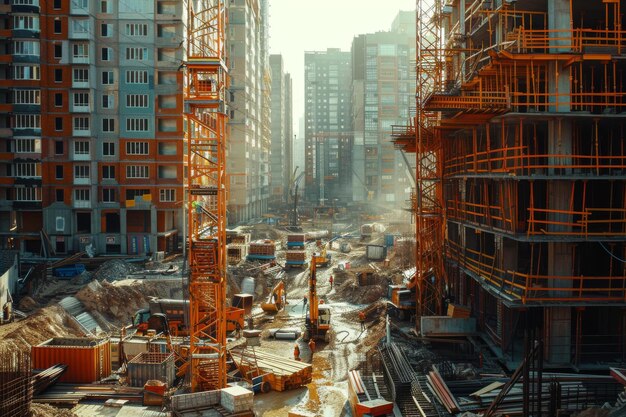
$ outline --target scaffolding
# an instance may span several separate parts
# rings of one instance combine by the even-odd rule
[[[513,349],[517,318],[528,308],[543,308],[543,325],[548,360],[555,360],[560,352],[564,363],[599,357],[600,343],[584,344],[585,339],[623,334],[626,299],[626,186],[625,111],[626,35],[620,1],[563,0],[527,2],[471,0],[417,0],[417,105],[411,125],[393,127],[392,138],[396,148],[417,155],[417,190],[413,203],[417,233],[417,273],[412,285],[416,287],[417,315],[441,313],[438,305],[444,297],[473,308],[481,326],[504,351]],[[625,355],[625,338],[611,336],[612,355]],[[591,330],[593,321],[603,322],[604,332]],[[571,341],[567,348],[558,347],[558,339]]]
[[[190,346],[186,367],[193,391],[203,391],[224,388],[226,384],[226,328],[225,313],[226,279],[226,208],[227,188],[225,168],[226,127],[226,114],[225,101],[228,83],[224,43],[226,18],[224,0],[199,0],[189,3],[186,74],[184,95],[186,125],[186,165],[187,172],[186,195],[188,203],[189,286],[190,310]]]

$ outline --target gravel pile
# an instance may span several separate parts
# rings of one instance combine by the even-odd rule
[[[105,262],[93,273],[92,278],[99,281],[106,280],[110,282],[113,281],[126,279],[127,275],[138,270],[138,267],[130,263],[118,259],[114,259]]]

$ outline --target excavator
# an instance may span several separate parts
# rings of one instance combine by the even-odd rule
[[[267,298],[266,302],[261,304],[261,307],[263,311],[269,314],[273,314],[277,313],[284,308],[287,303],[286,301],[285,286],[283,281],[281,279],[274,287]]]
[[[304,335],[304,340],[314,339],[323,340],[326,342],[330,342],[331,332],[331,310],[329,306],[325,305],[318,299],[316,287],[316,263],[313,259],[310,264],[309,287],[309,292],[308,296],[309,306],[305,323],[306,329]]]

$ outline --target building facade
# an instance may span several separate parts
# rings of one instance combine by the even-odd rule
[[[351,54],[335,48],[330,48],[325,51],[305,52],[305,198],[314,204],[331,205],[336,201],[347,202],[352,200],[352,130],[351,103],[352,99],[351,88]]]
[[[9,232],[2,245],[16,246],[23,252],[35,254],[65,253],[82,250],[89,245],[99,254],[139,254],[176,249],[182,225],[183,136],[181,63],[184,57],[183,3],[166,1],[20,0],[1,7],[6,8],[3,23],[4,58],[1,64],[3,112],[2,121],[2,209],[0,221]],[[38,237],[43,230],[46,238]]]
[[[229,3],[229,26],[227,34],[227,49],[229,58],[231,82],[230,89],[230,103],[229,136],[227,154],[227,167],[230,177],[230,197],[228,203],[228,219],[231,224],[262,216],[267,210],[270,193],[270,150],[271,142],[270,125],[271,75],[269,67],[266,30],[267,0],[258,1],[234,0]]]
[[[291,79],[289,74],[284,72],[284,63],[281,55],[270,55],[270,63],[272,72],[271,131],[272,139],[270,168],[271,178],[271,194],[272,204],[276,207],[287,201],[290,178],[292,174],[292,151],[293,133],[292,122]]]
[[[364,201],[375,200],[382,203],[404,202],[410,198],[411,184],[404,159],[394,148],[389,138],[393,125],[406,125],[409,119],[409,103],[414,100],[415,76],[411,66],[415,58],[415,12],[400,12],[395,19],[389,31],[360,35],[355,38],[352,45],[352,112],[354,131],[354,140],[352,156],[353,178],[353,201]]]

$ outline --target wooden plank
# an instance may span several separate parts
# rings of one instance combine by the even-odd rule
[[[479,397],[484,394],[488,393],[496,389],[501,388],[504,384],[505,383],[501,382],[496,381],[470,394],[470,397]]]

